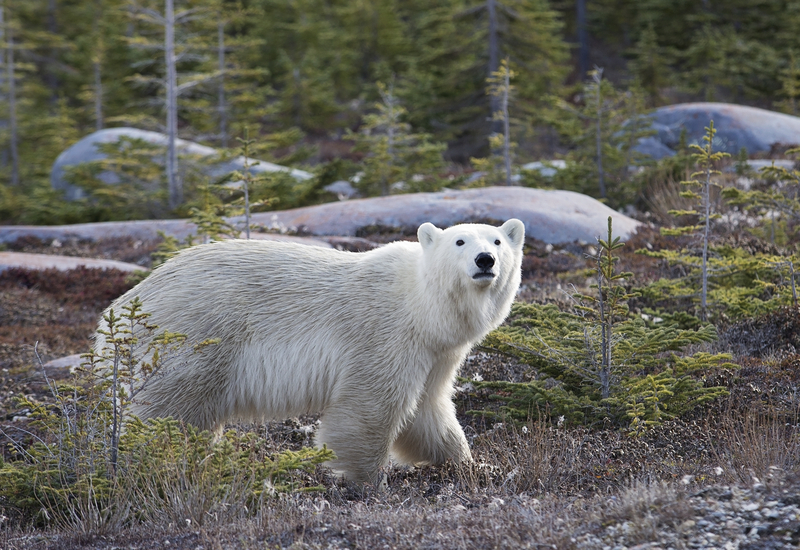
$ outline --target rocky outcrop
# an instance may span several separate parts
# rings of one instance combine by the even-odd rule
[[[306,231],[315,235],[355,235],[359,229],[372,226],[388,227],[411,232],[426,220],[443,227],[469,221],[504,221],[515,216],[525,223],[527,235],[548,243],[571,242],[577,240],[592,242],[606,230],[608,216],[612,216],[616,234],[624,238],[636,231],[640,223],[611,209],[593,198],[575,192],[514,187],[490,187],[455,191],[407,194],[345,201],[283,211],[254,214],[254,222],[268,226]]]
[[[71,270],[83,266],[88,268],[105,269],[114,269],[129,272],[140,270],[146,271],[147,268],[134,264],[113,260],[42,254],[15,252],[0,252],[0,271],[16,267],[28,269],[57,269],[61,271]]]
[[[300,231],[318,236],[312,240],[273,233],[253,233],[254,238],[277,239],[294,239],[307,244],[330,246],[323,236],[356,236],[362,228],[389,228],[412,233],[420,224],[429,221],[441,227],[472,221],[504,221],[515,216],[523,221],[528,235],[548,243],[580,241],[594,242],[597,236],[604,234],[609,215],[614,219],[615,234],[624,238],[636,231],[640,223],[611,209],[593,198],[575,192],[514,187],[491,187],[455,191],[451,190],[434,193],[419,193],[343,201],[289,210],[254,214],[251,222],[279,232]],[[108,222],[62,226],[0,226],[0,242],[12,242],[19,238],[29,236],[44,240],[73,238],[89,240],[126,237],[144,240],[156,239],[158,230],[181,239],[197,230],[189,220],[145,220],[129,222]],[[242,223],[242,218],[234,218],[235,223]]]
[[[662,158],[674,153],[680,141],[681,132],[685,129],[687,142],[702,145],[705,129],[712,119],[717,132],[713,149],[735,155],[744,147],[750,155],[761,152],[769,152],[774,144],[800,144],[800,117],[792,116],[749,106],[721,103],[688,103],[662,107],[653,112],[650,116],[656,135],[640,141],[638,150],[655,158]],[[655,140],[664,147],[659,147]]]
[[[188,220],[177,219],[175,220],[145,220],[118,222],[102,222],[56,226],[0,226],[0,243],[9,243],[21,238],[32,237],[48,243],[54,239],[61,241],[72,239],[90,241],[97,241],[106,239],[129,238],[148,241],[157,239],[159,231],[182,240],[197,231],[196,226]],[[250,237],[256,239],[285,240],[301,242],[305,244],[315,244],[319,246],[329,246],[327,242],[313,239],[270,233],[253,233]]]
[[[167,147],[167,136],[160,133],[132,128],[121,127],[101,130],[88,135],[62,152],[53,165],[51,172],[51,184],[54,189],[64,190],[67,200],[74,200],[83,196],[83,190],[66,182],[65,171],[68,167],[102,159],[107,156],[97,148],[99,144],[116,142],[122,137],[140,139],[152,144]],[[249,159],[250,171],[255,173],[284,171],[299,180],[309,179],[313,176],[308,172],[254,159]],[[210,164],[204,167],[210,177],[219,178],[231,172],[244,170],[244,157],[237,157]],[[178,139],[176,143],[179,155],[189,155],[203,157],[216,157],[220,155],[219,150],[186,140]],[[119,181],[117,175],[112,172],[107,172],[100,175],[101,180],[112,185]]]

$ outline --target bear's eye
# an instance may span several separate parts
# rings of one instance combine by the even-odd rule
[[[456,241],[456,245],[458,246],[462,246],[466,243],[461,239],[460,239]]]
[[[494,244],[499,246],[501,243],[502,242],[498,239],[496,239],[494,243]]]

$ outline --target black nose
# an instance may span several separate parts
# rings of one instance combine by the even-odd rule
[[[475,259],[475,263],[480,269],[485,270],[489,269],[494,266],[495,261],[494,257],[489,253],[479,253]]]

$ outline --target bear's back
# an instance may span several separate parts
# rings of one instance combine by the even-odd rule
[[[195,247],[182,252],[154,270],[152,274],[118,301],[116,309],[137,295],[142,302],[144,311],[152,314],[152,320],[162,328],[174,332],[190,333],[201,338],[229,338],[238,330],[238,340],[249,339],[259,330],[269,330],[273,337],[297,337],[298,322],[326,324],[341,332],[352,332],[360,330],[395,331],[411,322],[402,312],[409,302],[408,287],[416,272],[417,244],[413,243],[393,243],[369,252],[355,253],[291,243],[260,241],[229,240]]]

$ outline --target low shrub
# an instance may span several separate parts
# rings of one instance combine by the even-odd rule
[[[267,452],[268,442],[257,434],[229,431],[219,438],[169,418],[141,421],[127,411],[128,406],[147,382],[160,374],[161,360],[170,353],[196,353],[215,341],[189,344],[183,336],[164,331],[154,338],[155,344],[143,350],[134,334],[141,330],[154,331],[159,328],[149,323],[140,303],[133,301],[119,317],[110,309],[104,317],[107,327],[101,332],[104,349],[84,355],[86,361],[68,383],[56,383],[45,377],[52,393],[53,402],[41,402],[26,394],[17,398],[17,408],[28,411],[28,442],[11,441],[13,461],[0,462],[0,511],[24,524],[52,525],[75,532],[86,533],[113,529],[139,522],[171,519],[173,524],[194,526],[251,513],[274,494],[316,488],[309,475],[318,465],[334,457],[328,448],[291,450],[271,455]]]

